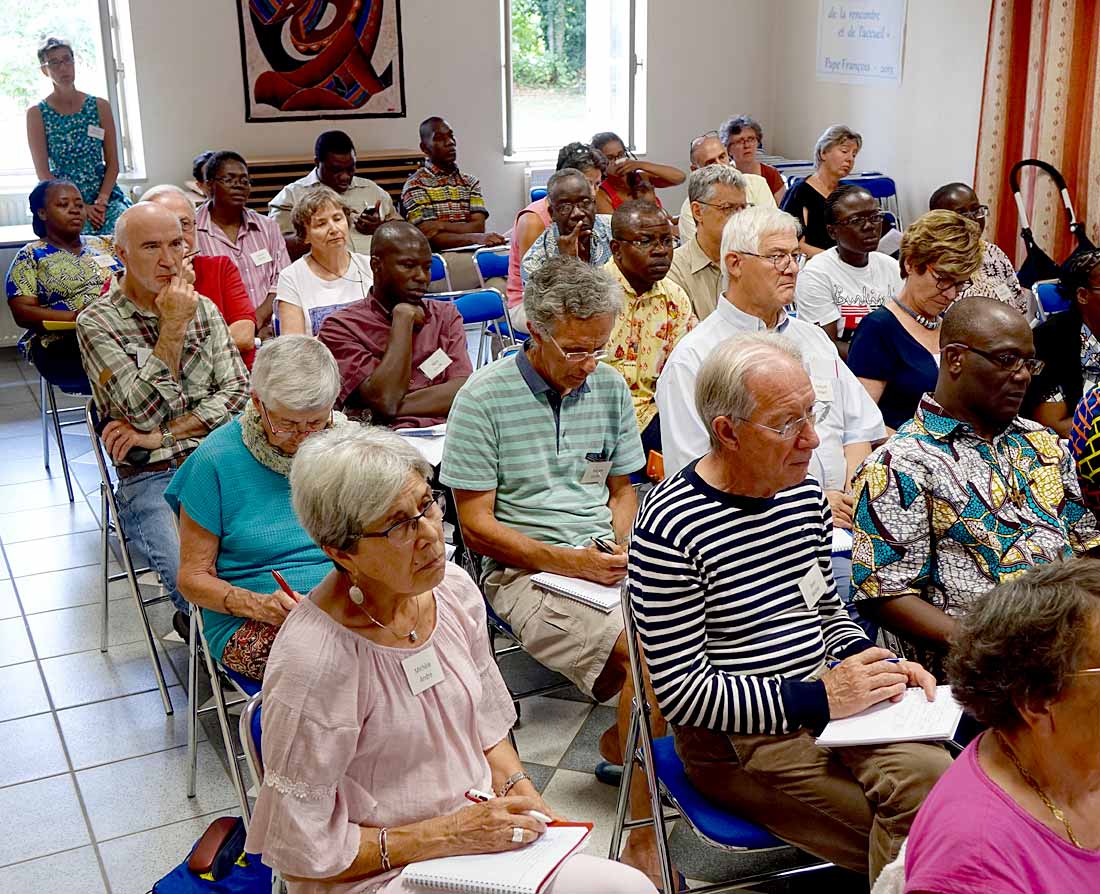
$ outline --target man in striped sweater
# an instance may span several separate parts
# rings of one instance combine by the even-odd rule
[[[831,565],[832,511],[818,481],[806,475],[818,438],[814,426],[824,412],[795,343],[774,332],[737,335],[721,344],[701,366],[694,402],[710,434],[710,451],[653,490],[635,524],[629,555],[630,598],[658,705],[675,730],[677,748],[690,779],[706,796],[807,851],[873,878],[897,853],[924,797],[951,761],[942,747],[918,743],[824,749],[813,738],[827,723],[900,696],[910,684],[933,694],[935,681],[918,663],[889,661],[893,654],[875,646],[848,616],[833,584]]]

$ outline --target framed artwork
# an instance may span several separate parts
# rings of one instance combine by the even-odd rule
[[[237,0],[247,122],[406,116],[406,110],[399,0]]]

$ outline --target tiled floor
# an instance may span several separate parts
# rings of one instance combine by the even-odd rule
[[[215,726],[200,734],[197,798],[186,798],[186,649],[178,642],[163,642],[171,660],[165,667],[176,714],[165,717],[144,647],[137,612],[123,583],[111,585],[110,651],[100,652],[99,588],[98,477],[82,425],[65,432],[77,502],[69,505],[55,445],[51,441],[53,476],[43,469],[36,375],[9,350],[0,350],[0,643],[0,813],[5,825],[0,840],[0,891],[56,894],[141,894],[185,856],[191,844],[214,817],[234,811],[235,800]],[[564,814],[596,823],[590,852],[606,855],[617,792],[592,776],[599,734],[615,719],[612,707],[594,705],[569,690],[524,701],[516,735],[522,758],[550,802]],[[729,870],[731,858],[706,847],[681,827],[671,836],[677,864],[692,878],[716,880]],[[866,891],[866,885],[840,873],[760,889],[770,891]],[[543,671],[521,655],[506,658],[505,675],[518,685]],[[788,852],[750,860],[755,869],[798,859]],[[152,608],[155,630],[170,632],[167,604]],[[733,858],[744,871],[746,858]]]

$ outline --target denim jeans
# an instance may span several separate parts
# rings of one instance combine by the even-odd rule
[[[837,590],[852,620],[864,630],[869,639],[873,642],[877,642],[879,628],[876,624],[862,617],[851,597],[851,558],[849,553],[832,553],[832,571]]]
[[[115,492],[121,524],[128,540],[135,565],[147,565],[156,571],[176,608],[185,613],[189,612],[189,605],[176,587],[180,553],[177,523],[174,513],[163,496],[175,472],[174,468],[168,470],[140,474],[120,480]]]

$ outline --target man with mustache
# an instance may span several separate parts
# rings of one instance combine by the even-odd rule
[[[462,319],[453,302],[422,300],[430,284],[431,248],[420,230],[405,221],[387,221],[376,228],[371,247],[371,269],[374,279],[367,296],[329,315],[316,336],[331,350],[339,365],[342,382],[337,404],[352,416],[364,416],[375,423],[401,428],[433,426],[446,420],[456,393],[471,372]]]
[[[696,322],[689,297],[679,285],[667,278],[675,246],[670,221],[664,212],[649,202],[632,200],[619,205],[612,217],[612,260],[605,266],[622,288],[625,301],[608,344],[608,363],[623,375],[630,390],[644,450],[661,451],[660,426],[655,398],[658,377],[674,347]]]
[[[1025,317],[1011,306],[991,298],[975,297],[956,302],[946,313],[940,331],[940,364],[936,390],[923,396],[914,417],[863,463],[854,482],[853,598],[860,611],[912,644],[906,650],[936,672],[956,631],[957,619],[978,595],[1029,568],[1074,555],[1100,553],[1100,532],[1093,514],[1085,506],[1069,448],[1052,430],[1017,415],[1032,377],[1041,372],[1044,364],[1036,359],[1031,329]]]

